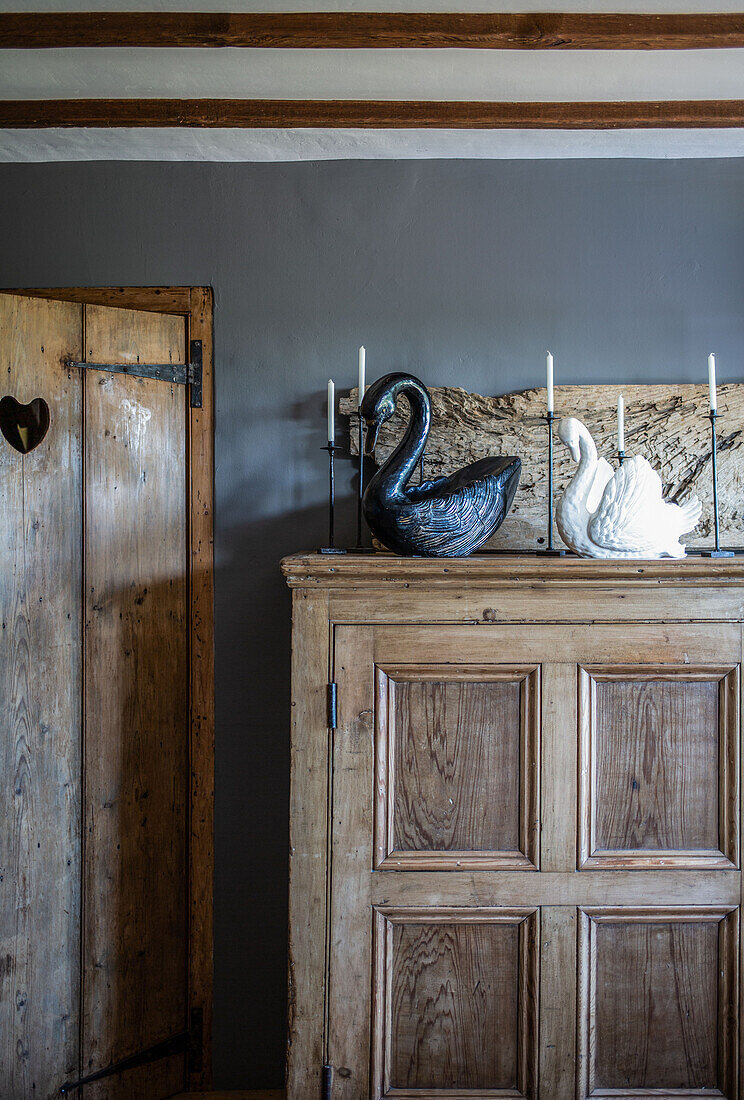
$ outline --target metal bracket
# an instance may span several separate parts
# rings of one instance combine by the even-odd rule
[[[203,1011],[200,1007],[191,1010],[190,1029],[179,1033],[146,1049],[72,1082],[66,1082],[60,1088],[60,1094],[66,1095],[86,1085],[183,1052],[189,1052],[189,1072],[200,1072],[202,1067],[203,1035]]]
[[[181,385],[191,385],[190,404],[192,408],[201,408],[203,396],[203,373],[202,340],[192,340],[190,346],[190,364],[108,363],[86,362],[69,359],[64,360],[65,367],[88,371],[92,370],[164,381]]]
[[[327,698],[328,726],[331,731],[337,729],[337,684],[334,682],[329,682],[327,686]]]

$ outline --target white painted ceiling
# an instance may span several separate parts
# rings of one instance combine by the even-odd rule
[[[491,100],[595,100],[744,99],[744,50],[630,51],[538,51],[447,49],[254,49],[108,48],[98,49],[0,50],[0,99],[24,98],[212,97],[223,98],[356,99]]]
[[[744,50],[622,51],[207,49],[147,49],[0,50],[0,99],[115,98],[197,98],[390,99],[530,101],[744,99]],[[318,130],[80,129],[38,130],[0,130],[0,161],[128,159],[197,160],[277,160],[403,157],[688,157],[744,155],[742,130],[577,132],[553,131]],[[95,10],[160,10],[239,11],[300,10],[621,11],[672,12],[711,11],[705,0],[566,0],[495,3],[477,0],[303,0],[141,0],[0,0],[0,10],[52,11]],[[743,0],[715,0],[715,11],[739,11]]]

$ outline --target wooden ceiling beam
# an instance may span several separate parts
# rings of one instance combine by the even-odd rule
[[[130,99],[0,100],[0,128],[113,127],[291,128],[295,127],[344,128],[551,129],[700,128],[744,127],[744,100],[722,100],[613,102],[501,102],[439,101],[232,99]]]
[[[270,13],[126,12],[13,12],[0,15],[0,49],[105,47],[390,48],[565,49],[630,50],[744,48],[744,13],[645,14],[557,13],[464,13],[304,12]]]

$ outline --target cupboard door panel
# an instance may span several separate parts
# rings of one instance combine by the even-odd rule
[[[613,1096],[650,1097],[659,1089],[665,1097],[722,1095],[732,1100],[736,1097],[736,1052],[738,981],[738,911],[684,907],[675,910],[591,909],[581,913],[579,1032],[580,1036],[580,1098]]]
[[[537,863],[537,837],[539,774],[539,670],[534,667],[411,666],[376,667],[376,740],[378,796],[376,827],[376,867],[383,869],[534,869]]]
[[[581,867],[593,867],[729,867],[738,865],[738,668],[606,666],[581,669],[582,774],[586,779],[582,789]]]
[[[375,919],[375,970],[380,974],[382,989],[373,1024],[374,1078],[374,1096],[453,1096],[514,1097],[533,1096],[536,1054],[535,1002],[536,994],[537,913],[533,910],[480,909],[476,910],[421,909],[376,911]]]
[[[330,886],[328,1049],[335,1100],[464,1100],[477,1097],[561,1100],[720,1097],[738,1100],[739,986],[739,722],[740,628],[658,627],[642,624],[596,626],[503,628],[499,650],[510,662],[487,659],[494,646],[480,627],[336,627],[334,648],[340,722],[333,735],[332,874]]]

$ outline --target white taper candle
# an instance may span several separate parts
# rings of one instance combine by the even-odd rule
[[[710,411],[713,412],[717,411],[716,373],[715,356],[711,353],[708,357],[708,377],[709,393]]]
[[[624,396],[619,394],[617,404],[617,448],[619,452],[625,452],[625,436],[624,413]]]
[[[365,378],[366,356],[366,350],[364,346],[360,346],[358,358],[358,406],[361,406],[365,391]]]
[[[546,363],[547,365],[547,409],[548,413],[554,413],[554,401],[553,356],[548,350]]]
[[[327,397],[328,411],[327,415],[328,431],[327,439],[329,443],[335,442],[335,388],[333,380],[329,378],[328,383]]]

